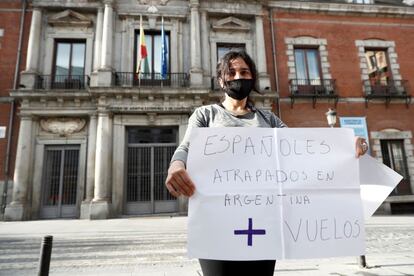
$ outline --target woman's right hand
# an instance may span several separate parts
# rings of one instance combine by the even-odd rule
[[[168,190],[173,196],[177,197],[181,195],[187,196],[189,197],[193,195],[195,190],[195,186],[188,174],[185,168],[185,164],[181,161],[176,160],[171,163],[169,168],[168,173],[165,184]]]

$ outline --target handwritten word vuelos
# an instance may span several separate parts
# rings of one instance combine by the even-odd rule
[[[342,222],[338,222],[336,218],[326,218],[304,219],[300,218],[300,220],[295,222],[285,220],[284,222],[288,233],[294,242],[305,241],[309,242],[320,241],[324,241],[345,239],[358,238],[361,232],[361,228],[360,224],[358,220],[346,220]]]

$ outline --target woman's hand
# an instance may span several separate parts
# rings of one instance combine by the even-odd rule
[[[356,142],[356,157],[358,158],[363,155],[368,151],[368,145],[365,139],[361,137],[357,137]]]
[[[168,173],[165,184],[169,192],[175,197],[182,195],[189,197],[193,195],[195,190],[195,186],[188,174],[185,168],[185,164],[181,161],[172,161],[168,170]]]

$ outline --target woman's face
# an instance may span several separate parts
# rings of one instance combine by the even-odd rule
[[[249,67],[246,63],[242,58],[237,58],[231,61],[230,60],[230,65],[229,72],[225,77],[225,81],[230,81],[240,79],[252,79],[252,74]]]

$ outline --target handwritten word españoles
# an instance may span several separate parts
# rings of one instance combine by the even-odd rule
[[[227,154],[240,155],[238,154],[261,155],[271,157],[275,152],[275,147],[274,136],[263,136],[259,138],[245,137],[239,135],[229,136],[210,135],[212,136],[207,136],[204,145],[204,155],[208,156],[227,153]],[[278,142],[278,148],[281,156],[302,155],[312,155],[319,154],[324,155],[331,152],[331,147],[326,141],[322,140],[319,141],[310,139],[305,140],[285,139],[280,139]]]

